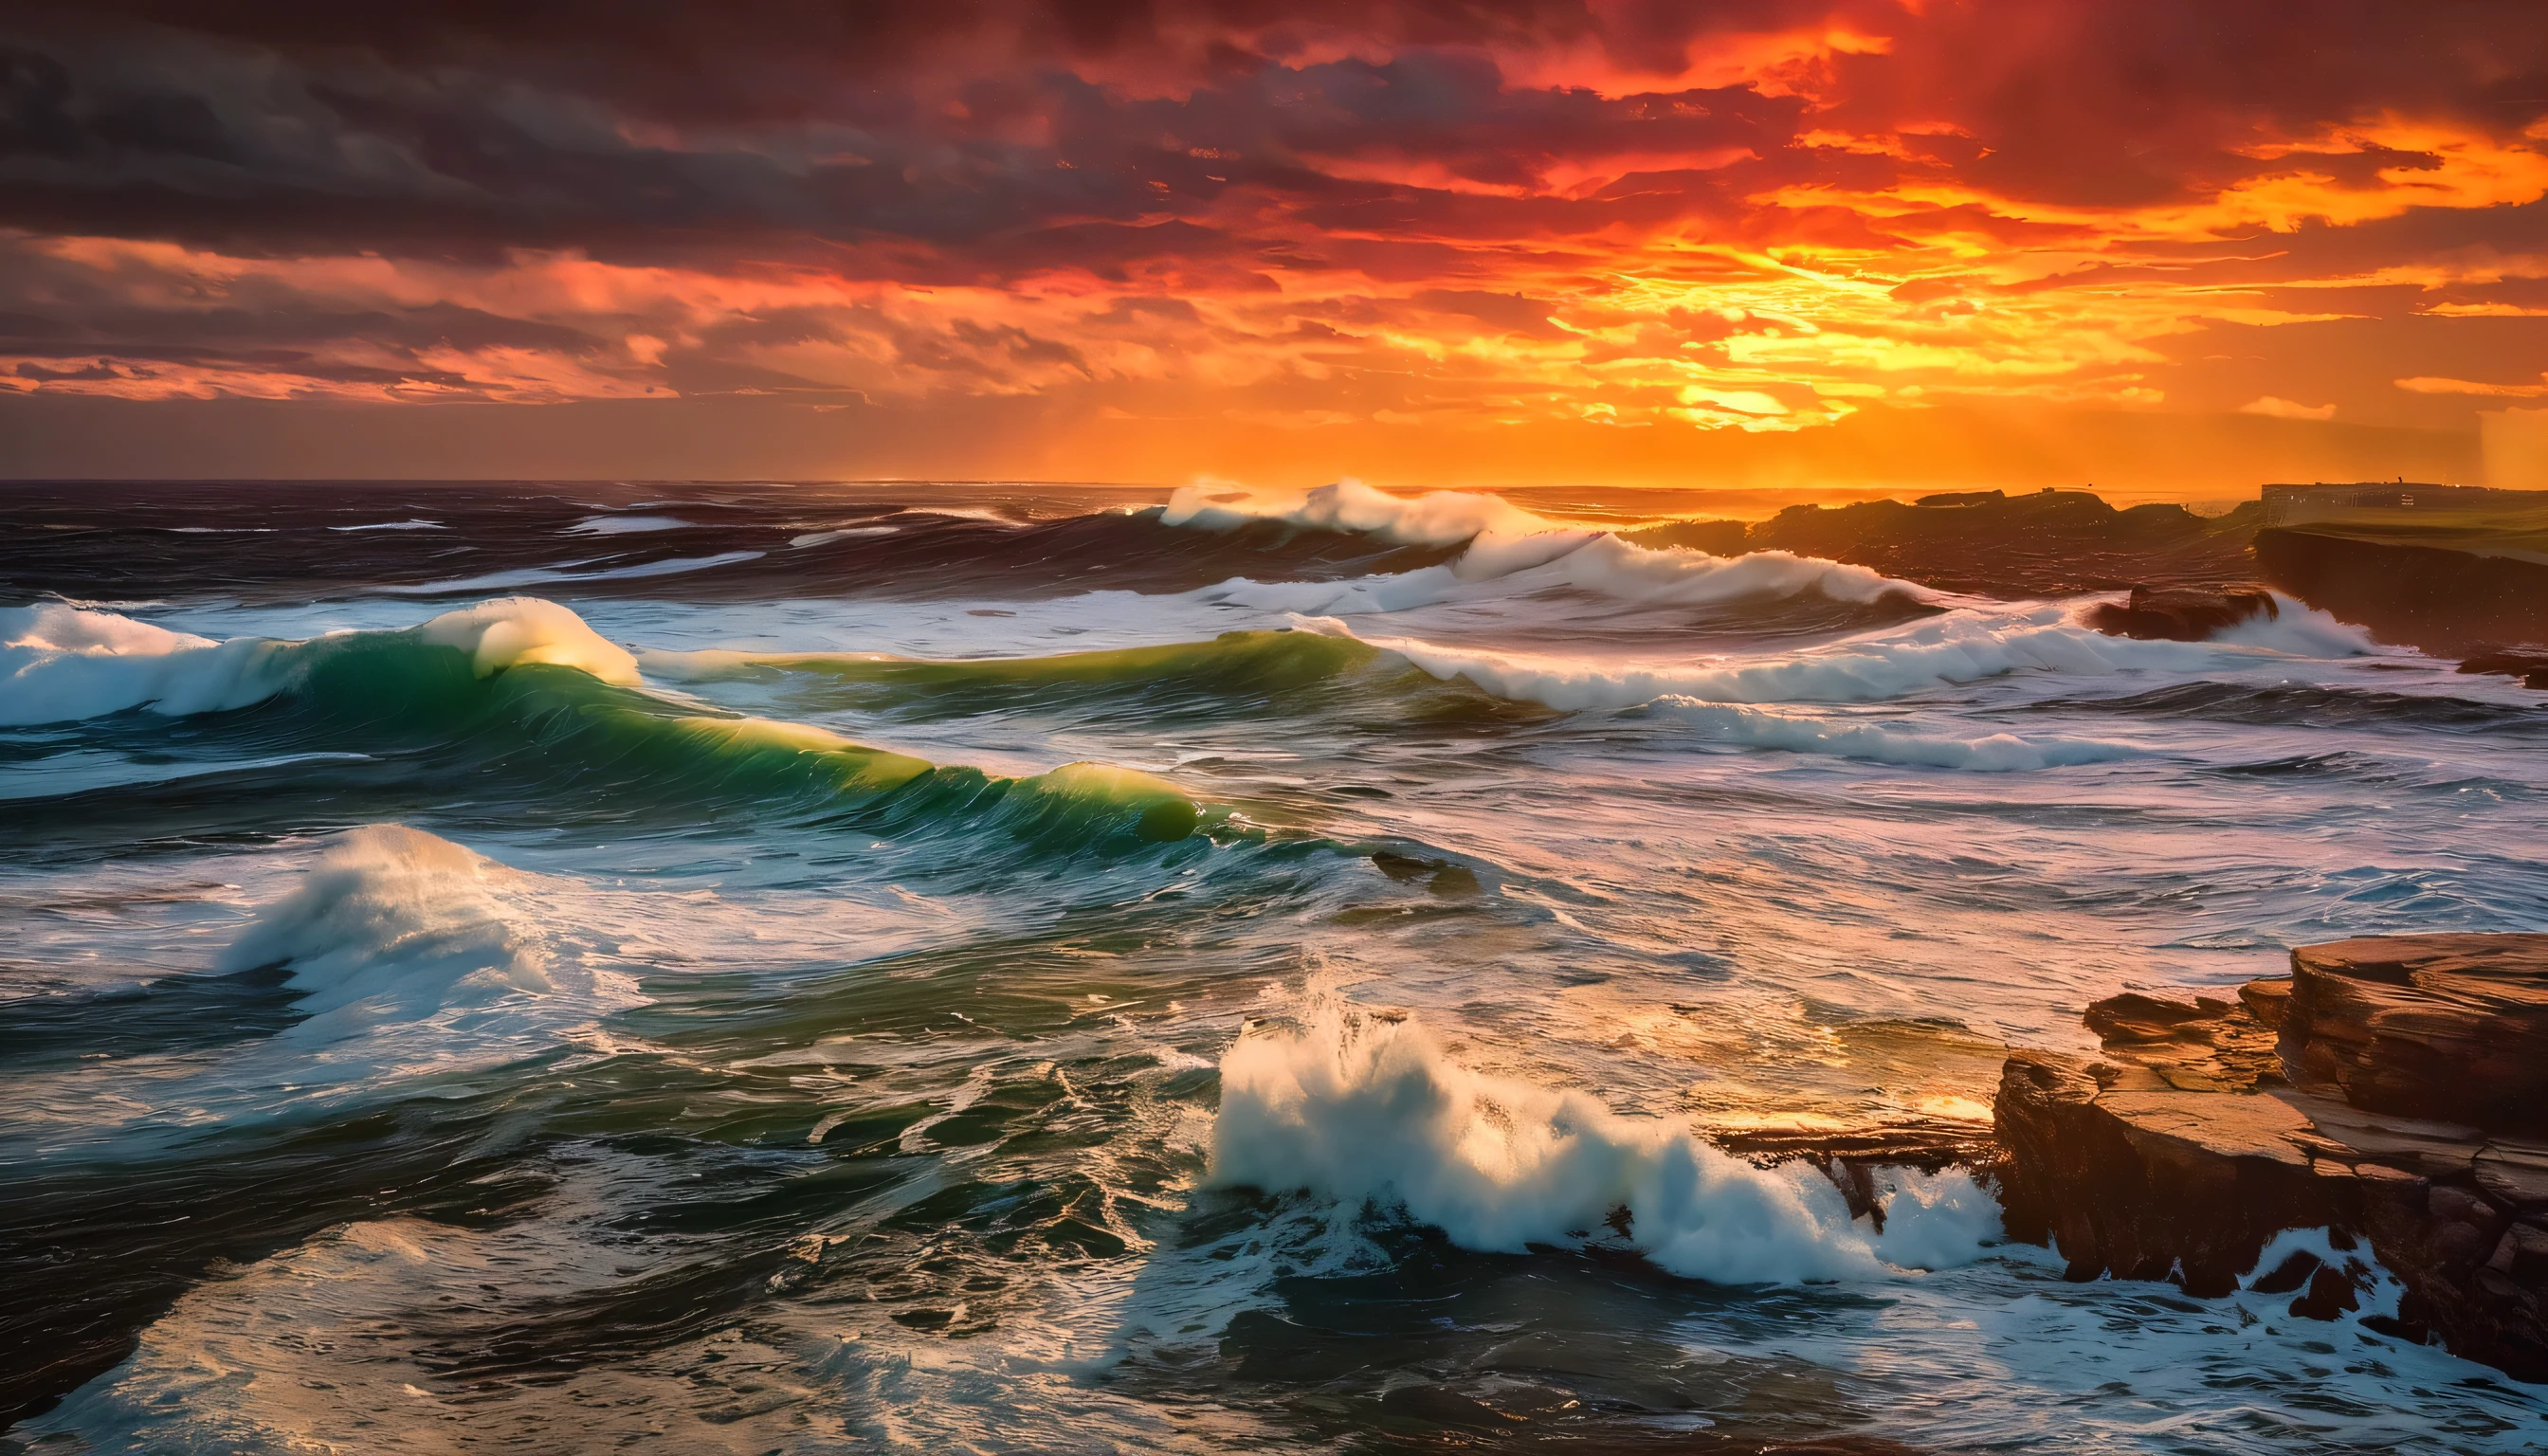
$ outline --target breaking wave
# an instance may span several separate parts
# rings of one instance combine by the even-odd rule
[[[1283,630],[1226,632],[1212,640],[1028,657],[965,659],[924,659],[841,653],[648,652],[641,657],[645,672],[661,681],[685,683],[735,682],[818,686],[822,705],[880,711],[910,709],[936,717],[1066,703],[1084,706],[1120,705],[1152,718],[1194,707],[1217,712],[1251,701],[1273,705],[1376,668],[1373,677],[1394,681],[1412,675],[1410,666],[1352,638]]]
[[[287,983],[311,1017],[295,1033],[339,1033],[366,1020],[410,1019],[454,1005],[482,1004],[513,995],[546,995],[558,989],[548,970],[549,956],[537,929],[501,901],[500,885],[508,872],[456,844],[406,826],[378,823],[342,834],[309,866],[297,888],[265,908],[219,959],[217,970],[233,972],[279,965],[291,969]]]
[[[543,793],[612,794],[622,814],[653,804],[673,812],[741,799],[821,814],[852,810],[897,824],[957,819],[1067,847],[1176,842],[1204,824],[1204,809],[1173,784],[1148,774],[1101,764],[1068,764],[1035,776],[1003,777],[858,743],[819,726],[703,710],[642,690],[636,658],[592,632],[571,609],[535,598],[508,598],[440,614],[412,629],[336,633],[297,642],[245,638],[217,643],[103,612],[53,605],[24,609],[8,624],[12,721],[55,722],[144,708],[168,716],[266,707],[235,730],[265,748],[323,749],[339,756],[424,751],[460,757],[454,771],[524,775]]]
[[[2293,602],[2282,621],[2207,644],[2114,638],[2074,624],[2060,605],[1996,612],[1961,609],[1882,635],[1864,635],[1805,652],[1768,658],[1642,663],[1459,647],[1406,637],[1365,636],[1333,618],[1302,617],[1305,629],[1350,636],[1403,657],[1438,679],[1462,678],[1501,697],[1524,699],[1563,709],[1619,709],[1673,697],[1715,703],[1841,702],[1876,701],[2022,673],[2094,678],[2138,669],[2198,672],[2376,651],[2367,637]]]
[[[1838,1187],[1804,1162],[1764,1170],[1734,1158],[1667,1120],[1623,1118],[1587,1093],[1476,1072],[1459,1061],[1414,1018],[1377,1016],[1327,996],[1314,996],[1293,1029],[1246,1031],[1222,1061],[1222,1103],[1211,1143],[1211,1178],[1219,1186],[1309,1192],[1340,1203],[1398,1208],[1470,1249],[1510,1252],[1591,1242],[1608,1228],[1667,1272],[1725,1285],[1858,1279],[1969,1263],[1999,1232],[1997,1204],[1964,1172],[1896,1174],[1882,1233],[1854,1220]]]
[[[1332,581],[1269,582],[1236,579],[1205,592],[1206,598],[1259,609],[1337,615],[1396,611],[1494,594],[1571,592],[1646,607],[1711,606],[1749,599],[1781,599],[1814,592],[1838,601],[1866,604],[1888,600],[1915,608],[1940,599],[1938,592],[1857,566],[1775,550],[1721,557],[1680,547],[1643,547],[1607,531],[1559,524],[1487,495],[1445,491],[1402,499],[1347,481],[1287,497],[1186,487],[1159,516],[1166,524],[1226,532],[1272,519],[1303,529],[1362,532],[1402,546],[1461,546],[1456,559],[1411,571]]]
[[[1677,716],[1702,738],[1735,746],[1840,757],[1910,767],[1929,767],[1978,772],[2021,772],[2118,761],[2142,756],[2147,751],[2128,743],[2050,735],[2022,736],[2004,732],[1966,737],[1919,731],[1891,724],[1710,703],[1669,695],[1654,702],[1652,710]]]
[[[15,726],[83,719],[143,707],[172,717],[235,709],[258,703],[300,685],[313,663],[352,635],[340,634],[295,643],[248,637],[222,642],[168,630],[110,612],[43,602],[34,606],[0,609],[0,665],[8,690],[0,699],[0,724]],[[461,651],[477,677],[485,678],[519,664],[547,664],[578,669],[604,682],[633,684],[639,678],[633,657],[597,636],[569,609],[538,598],[514,597],[441,614],[406,634],[374,634]]]

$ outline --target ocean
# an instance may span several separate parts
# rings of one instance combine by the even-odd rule
[[[1632,543],[1622,530],[1687,504],[1655,497],[989,485],[14,485],[0,496],[0,1451],[1735,1451],[1839,1434],[1932,1450],[2128,1452],[2529,1451],[2548,1443],[2542,1389],[2259,1293],[2200,1302],[2163,1283],[2065,1283],[2055,1254],[2002,1240],[1985,1177],[1918,1157],[1878,1177],[1881,1228],[1797,1147],[1982,1140],[2006,1046],[2090,1049],[2081,1007],[2125,988],[2216,991],[2279,969],[2291,945],[2414,930],[2548,930],[2548,698],[2375,640],[2297,601],[2204,643],[2123,641],[2080,624],[2092,600],[1764,551],[1733,557]]]

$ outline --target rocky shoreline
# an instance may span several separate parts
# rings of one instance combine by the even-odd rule
[[[2341,619],[2367,627],[2383,641],[2411,645],[2438,657],[2465,658],[2519,644],[2548,644],[2548,564],[2518,555],[2493,554],[2440,542],[2417,543],[2356,538],[2325,528],[2267,528],[2256,531],[2252,545],[2254,568],[2265,584]]]
[[[2084,1019],[2105,1045],[2102,1057],[2018,1049],[2007,1058],[1995,1104],[1996,1170],[2010,1236],[2056,1247],[2072,1279],[2165,1280],[2202,1299],[2240,1290],[2294,1294],[2293,1316],[2327,1320],[2359,1308],[2371,1281],[2365,1250],[2405,1287],[2395,1314],[2369,1314],[2360,1322],[2394,1339],[2437,1343],[2528,1382],[2548,1378],[2548,935],[2435,935],[2347,941],[2292,951],[2290,975],[2249,982],[2236,999],[2178,1002],[2130,993],[2095,1004]],[[2323,1228],[2330,1257],[2301,1252],[2267,1270],[2258,1264],[2278,1232]]]

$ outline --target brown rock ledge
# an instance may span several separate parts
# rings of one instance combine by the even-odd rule
[[[2217,632],[2256,616],[2275,620],[2280,613],[2272,595],[2265,591],[2135,586],[2125,603],[2105,602],[2091,608],[2085,619],[2090,628],[2110,635],[2152,640],[2203,641]]]
[[[2022,1049],[2008,1057],[1994,1108],[2006,1224],[2011,1236],[2057,1246],[2072,1278],[2169,1279],[2195,1296],[2297,1290],[2293,1315],[2324,1319],[2356,1306],[2352,1271],[2320,1267],[2256,1269],[2263,1246],[2281,1229],[2326,1227],[2336,1250],[2365,1244],[2407,1289],[2397,1319],[2365,1320],[2386,1334],[2416,1341],[2430,1337],[2528,1382],[2548,1375],[2548,935],[2365,939],[2294,950],[2292,978],[2250,982],[2237,1001],[2175,1002],[2132,993],[2098,1003],[2085,1016],[2106,1046],[2100,1059]]]

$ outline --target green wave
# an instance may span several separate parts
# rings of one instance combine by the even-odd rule
[[[741,682],[774,685],[828,683],[841,705],[882,709],[917,706],[956,716],[1056,700],[1132,699],[1153,707],[1171,706],[1178,697],[1225,703],[1234,699],[1274,699],[1318,687],[1373,665],[1385,655],[1355,640],[1306,632],[1258,630],[1228,632],[1209,641],[1017,658],[940,660],[846,654],[751,654],[722,651],[648,654],[641,660],[650,677],[686,682]],[[1405,664],[1392,662],[1389,676],[1404,672]]]
[[[1249,716],[1330,714],[1354,721],[1449,727],[1527,721],[1552,715],[1536,704],[1501,701],[1464,680],[1439,681],[1399,655],[1350,638],[1300,630],[1231,631],[1206,641],[1029,657],[940,660],[854,654],[753,654],[725,651],[645,654],[641,663],[651,679],[694,684],[741,684],[766,691],[760,703],[787,712],[857,711],[922,721],[1004,713],[1067,714],[1079,721],[1153,724]]]
[[[1167,780],[1100,764],[1071,764],[1038,775],[1010,778],[858,743],[816,726],[708,710],[597,679],[582,668],[523,661],[482,676],[470,652],[407,632],[343,634],[286,646],[293,685],[263,705],[194,721],[214,732],[364,752],[396,762],[429,761],[436,780],[451,774],[460,790],[499,787],[543,798],[578,795],[611,816],[731,809],[840,817],[867,831],[894,833],[941,820],[1003,827],[1026,839],[1100,849],[1182,841],[1218,817]]]

